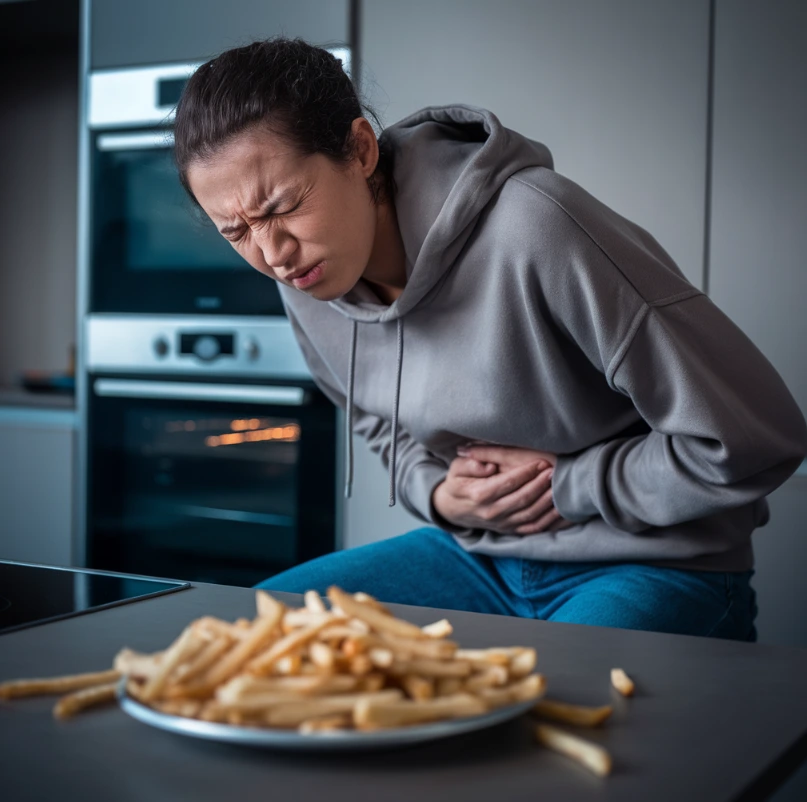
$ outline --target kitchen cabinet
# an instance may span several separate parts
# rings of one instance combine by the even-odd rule
[[[545,143],[553,153],[556,169],[582,185],[589,192],[651,232],[696,286],[703,286],[709,47],[709,4],[703,0],[642,0],[508,1],[494,4],[483,0],[413,0],[404,4],[388,0],[361,3],[361,91],[388,125],[425,106],[458,103],[488,107],[509,127]],[[363,442],[355,442],[356,476],[354,498],[346,503],[346,545],[357,545],[397,534],[423,524],[400,508],[387,508],[386,472]]]
[[[72,564],[72,532],[73,514],[72,485],[76,417],[74,410],[0,406],[0,559],[67,566]]]
[[[807,108],[803,99],[807,81],[807,6],[798,0],[717,0],[715,24],[714,107],[709,292],[717,304],[744,330],[780,372],[805,413],[807,409],[807,364],[804,345],[807,340],[807,317],[803,314],[807,283],[804,254],[804,222],[807,211]],[[807,554],[805,523],[807,516],[807,471],[803,470],[770,497],[772,515],[770,524],[753,535],[758,564],[755,582],[759,595],[761,639],[807,647],[807,585],[802,577]]]
[[[303,38],[313,43],[344,45],[348,38],[348,0],[296,0],[292,3],[281,0],[230,0],[226,4],[216,0],[140,0],[136,4],[125,0],[87,0],[90,4],[90,69],[97,69],[162,63],[206,61],[220,51],[279,34]]]

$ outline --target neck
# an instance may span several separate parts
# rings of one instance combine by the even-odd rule
[[[376,232],[370,259],[362,277],[369,283],[382,301],[390,305],[401,295],[406,284],[406,258],[393,202],[388,202],[378,205]]]

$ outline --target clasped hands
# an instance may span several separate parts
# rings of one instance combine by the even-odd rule
[[[437,512],[450,523],[472,529],[484,529],[506,534],[527,535],[564,529],[575,524],[563,518],[554,506],[552,492],[552,478],[558,456],[552,453],[523,448],[471,444],[457,450],[458,455],[451,463],[446,479],[436,487],[432,495],[432,503]]]

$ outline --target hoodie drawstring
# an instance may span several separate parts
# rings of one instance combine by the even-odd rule
[[[345,433],[347,458],[346,467],[345,498],[351,499],[353,479],[353,465],[354,461],[352,440],[355,372],[358,324],[356,320],[352,320],[351,336],[348,369],[348,381],[346,407],[346,420]],[[389,468],[389,507],[395,506],[396,500],[396,464],[399,408],[402,371],[403,347],[403,318],[397,318],[397,344],[396,383],[392,416],[391,445]]]
[[[399,317],[397,321],[397,350],[396,383],[392,419],[390,463],[389,468],[389,507],[395,506],[396,501],[395,485],[396,481],[396,466],[398,419],[402,368],[403,348],[403,318]]]
[[[355,372],[355,357],[357,345],[357,329],[358,325],[356,320],[352,320],[352,326],[348,370],[348,379],[345,439],[346,441],[347,457],[345,491],[345,498],[351,499],[353,478],[353,442],[352,437],[354,384]]]

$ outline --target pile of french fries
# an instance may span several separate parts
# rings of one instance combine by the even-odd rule
[[[536,651],[526,647],[463,649],[449,638],[453,630],[447,619],[422,628],[393,616],[387,608],[366,593],[351,594],[332,586],[327,592],[329,607],[315,591],[306,592],[304,608],[290,609],[264,591],[256,592],[257,614],[254,620],[242,619],[232,623],[208,615],[192,622],[165,651],[144,655],[125,648],[117,654],[111,671],[45,680],[22,680],[0,684],[0,699],[47,693],[66,693],[53,710],[57,718],[67,718],[82,709],[114,700],[118,683],[124,678],[128,695],[160,712],[211,722],[258,727],[295,729],[304,734],[348,730],[371,731],[480,715],[501,707],[535,700],[534,713],[540,717],[578,726],[599,726],[611,715],[612,707],[587,708],[541,699],[546,689],[545,677],[535,672]],[[542,744],[573,757],[603,777],[611,771],[611,758],[602,747],[550,725],[539,724],[535,735]],[[633,684],[620,668],[612,670],[612,685],[624,695],[633,694]]]

